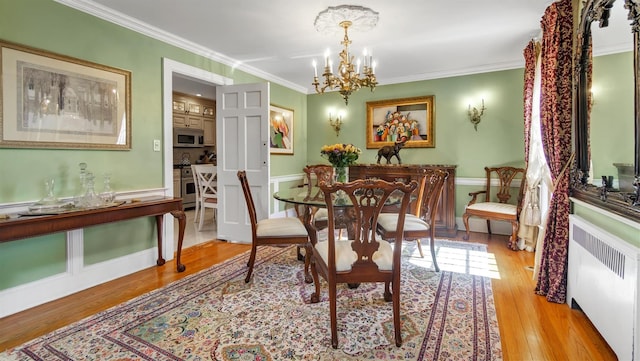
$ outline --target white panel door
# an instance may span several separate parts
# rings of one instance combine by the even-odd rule
[[[217,238],[237,243],[251,243],[251,227],[244,197],[237,175],[238,170],[245,170],[252,192],[258,219],[268,218],[270,197],[269,184],[270,173],[269,160],[269,83],[259,83],[257,84],[243,84],[217,87],[216,91],[217,103],[216,123],[217,135],[218,199]]]

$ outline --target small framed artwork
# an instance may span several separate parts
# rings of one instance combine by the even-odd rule
[[[16,44],[0,41],[0,61],[2,80],[0,87],[0,101],[2,110],[0,114],[0,147],[11,148],[89,148],[113,150],[131,150],[131,72]]]
[[[406,140],[404,147],[412,148],[425,147],[435,147],[434,116],[434,96],[422,96],[421,97],[385,100],[367,102],[367,121],[366,130],[367,148],[380,148],[387,145],[392,145],[396,142]]]
[[[294,110],[277,106],[272,104],[270,107],[270,152],[273,154],[294,154],[294,138],[293,134],[294,128]]]

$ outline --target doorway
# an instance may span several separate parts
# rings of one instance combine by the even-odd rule
[[[174,196],[172,187],[167,185],[173,184],[173,129],[172,104],[174,87],[173,82],[174,76],[210,85],[212,87],[223,85],[229,85],[233,84],[233,79],[227,78],[218,74],[213,73],[185,64],[177,62],[167,58],[163,58],[163,125],[163,183],[167,189],[166,196]],[[163,247],[164,252],[163,257],[168,260],[173,259],[173,255],[175,250],[174,241],[174,229],[173,222],[166,222],[163,237],[164,242]]]

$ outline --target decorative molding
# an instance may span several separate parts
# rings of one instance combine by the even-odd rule
[[[75,9],[136,32],[158,40],[228,66],[234,69],[237,69],[305,94],[310,92],[307,88],[278,77],[251,66],[242,63],[242,62],[203,46],[157,28],[126,15],[103,6],[92,1],[84,0],[53,0],[56,2]]]

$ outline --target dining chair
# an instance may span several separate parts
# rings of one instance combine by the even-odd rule
[[[317,188],[320,181],[328,182],[332,182],[334,175],[334,168],[330,165],[318,164],[316,165],[306,165],[303,169],[305,179],[305,183],[309,192]],[[311,210],[312,218],[312,223],[317,230],[322,230],[328,227],[328,214],[326,208],[315,208]],[[341,237],[344,226],[339,227],[336,225],[339,230],[339,237]],[[311,197],[316,195],[307,194]]]
[[[196,201],[194,221],[199,218],[198,231],[202,230],[205,214],[207,208],[213,209],[214,220],[216,220],[217,214],[217,167],[211,164],[196,164],[191,166],[195,184],[196,192]]]
[[[418,194],[414,211],[406,215],[404,221],[404,225],[402,237],[397,237],[397,224],[400,218],[398,213],[382,213],[378,219],[377,232],[382,238],[388,241],[400,238],[409,241],[416,241],[420,256],[424,259],[424,256],[421,245],[421,239],[429,237],[430,241],[430,247],[433,265],[436,272],[440,271],[435,253],[435,217],[437,213],[435,209],[440,199],[445,181],[448,176],[448,172],[438,169],[423,169],[420,178],[420,185],[418,189]]]
[[[418,183],[414,181],[408,184],[397,182],[393,183],[377,179],[361,179],[350,182],[330,184],[321,181],[319,185],[324,194],[328,212],[328,240],[317,242],[311,247],[312,253],[311,267],[315,289],[310,300],[313,304],[320,300],[320,291],[319,274],[328,282],[331,335],[331,342],[333,349],[338,347],[337,322],[337,284],[352,284],[385,282],[384,298],[387,302],[392,301],[395,344],[400,347],[402,343],[400,319],[400,277],[401,237],[392,244],[376,238],[376,224],[381,211],[390,200],[396,199],[399,204],[400,215],[396,233],[403,233],[404,217],[410,203],[411,195]],[[337,218],[347,218],[355,229],[352,239],[335,239],[335,226]]]
[[[310,262],[310,256],[308,231],[300,219],[296,217],[270,218],[258,220],[254,203],[247,177],[246,171],[237,171],[237,176],[240,182],[244,195],[251,224],[252,234],[252,245],[249,260],[247,264],[249,268],[245,279],[245,283],[249,283],[253,270],[258,246],[273,245],[288,245],[292,244],[304,246],[306,250],[305,253],[305,281],[310,283],[311,279],[308,273]]]
[[[462,217],[465,228],[465,236],[462,238],[466,240],[469,238],[469,217],[475,217],[482,218],[486,220],[488,234],[491,234],[491,220],[504,221],[510,222],[512,227],[512,232],[509,241],[509,248],[513,250],[517,250],[517,234],[519,226],[519,217],[522,207],[522,201],[525,181],[522,179],[517,195],[516,204],[508,203],[515,191],[511,185],[512,181],[518,176],[525,177],[525,169],[506,166],[504,167],[485,167],[486,179],[486,185],[484,190],[468,193],[472,198],[467,205]],[[498,182],[498,186],[496,197],[492,198],[491,193],[491,189],[494,185],[492,181],[493,176]],[[480,194],[484,194],[483,200],[477,198]]]

